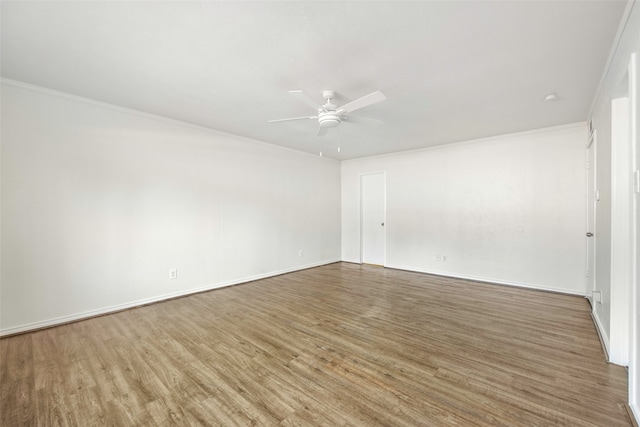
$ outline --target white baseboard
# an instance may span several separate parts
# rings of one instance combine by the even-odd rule
[[[454,278],[490,283],[494,284],[512,286],[545,291],[565,294],[576,295],[584,297],[586,296],[586,292],[580,292],[559,288],[550,287],[527,283],[508,281],[487,277],[472,276],[431,270],[418,269],[414,267],[401,266],[397,265],[388,264],[384,267],[402,270],[411,271],[422,273]]]
[[[598,334],[605,354],[606,360],[608,361],[610,360],[609,355],[609,337],[602,325],[602,324],[596,311],[592,311],[591,314]]]
[[[0,337],[20,333],[41,329],[102,315],[120,311],[127,309],[171,299],[220,288],[249,282],[315,267],[340,262],[340,259],[331,259],[322,261],[280,270],[209,285],[193,289],[143,299],[106,307],[35,322],[7,328],[0,328]]]
[[[640,408],[635,404],[629,403],[629,407],[631,411],[631,414],[634,419],[633,421],[635,426],[640,425]]]

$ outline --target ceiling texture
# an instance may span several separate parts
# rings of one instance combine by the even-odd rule
[[[626,6],[626,1],[302,1],[297,2],[151,1],[1,1],[1,76],[7,78],[290,148],[342,160],[413,149],[545,127],[585,121]],[[318,138],[316,120],[267,123],[272,119],[315,115],[316,111],[287,92],[300,89],[322,105],[322,90],[334,89],[338,106],[379,89],[388,99],[357,111],[352,115],[380,120],[385,123],[344,123]],[[558,94],[555,101],[543,100],[550,93]]]

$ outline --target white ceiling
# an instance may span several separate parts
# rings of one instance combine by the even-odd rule
[[[339,159],[347,159],[411,149],[586,120],[625,6],[626,1],[448,1],[414,2],[386,1],[225,2],[11,1],[1,2],[2,76],[8,78],[239,135]],[[299,88],[321,103],[322,89],[336,90],[338,105],[380,89],[389,99],[352,114],[385,121],[383,125],[344,124],[318,139],[314,120],[268,124],[266,120],[316,114],[286,91]],[[544,96],[555,91],[560,100],[545,103]]]

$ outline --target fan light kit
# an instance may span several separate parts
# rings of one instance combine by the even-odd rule
[[[326,101],[324,105],[319,105],[304,93],[300,90],[293,90],[288,92],[308,105],[316,109],[318,115],[272,120],[268,121],[271,123],[298,120],[317,120],[319,126],[317,136],[322,136],[326,134],[328,129],[337,127],[344,121],[351,121],[356,122],[357,118],[347,116],[347,114],[359,109],[363,108],[386,99],[385,95],[378,91],[362,97],[343,105],[339,107],[332,103],[332,99],[336,96],[334,90],[323,90],[323,97]]]

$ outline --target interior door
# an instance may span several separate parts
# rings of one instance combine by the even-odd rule
[[[361,175],[361,257],[362,263],[380,265],[385,265],[386,237],[385,229],[386,205],[386,175],[384,172]]]
[[[596,235],[595,237],[596,195],[596,166],[595,162],[596,142],[596,130],[591,133],[587,153],[587,224],[586,229],[587,249],[586,278],[587,284],[586,288],[588,297],[591,297],[593,289],[595,291],[595,243]]]

